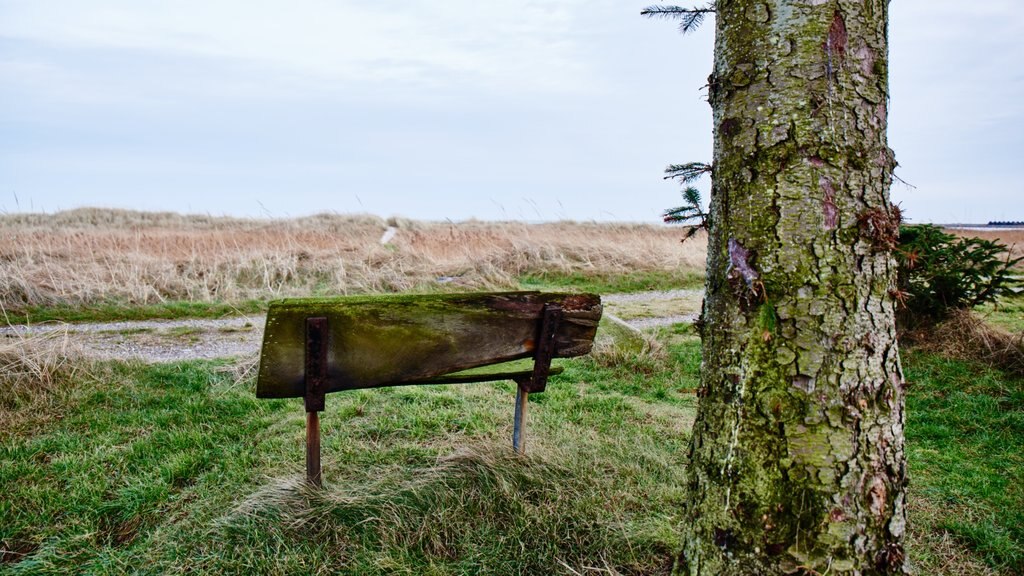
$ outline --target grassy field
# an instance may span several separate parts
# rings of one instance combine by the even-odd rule
[[[915,549],[924,574],[985,573],[983,567],[1001,568],[1006,574],[1024,574],[1024,380],[972,363],[946,359],[934,354],[912,353],[906,356],[907,378],[910,383],[907,400],[907,452],[911,475],[911,523],[918,544]],[[961,564],[956,571],[942,570],[948,563]]]
[[[661,351],[635,359],[585,358],[566,362],[566,372],[552,380],[546,393],[531,396],[528,458],[516,457],[508,448],[514,391],[511,384],[383,389],[331,395],[323,420],[326,491],[310,491],[302,485],[304,422],[301,401],[256,401],[251,362],[191,362],[163,365],[58,362],[52,350],[36,357],[52,359],[18,376],[19,394],[0,396],[0,544],[4,574],[123,573],[576,574],[664,574],[676,548],[686,444],[695,406],[699,343],[687,327],[679,325],[654,333]],[[910,550],[920,575],[1017,574],[1024,570],[1024,382],[983,366],[911,352],[905,357],[909,382],[907,438],[911,475]]]
[[[696,403],[699,342],[686,325],[649,331],[656,351],[635,358],[612,354],[571,360],[543,394],[531,396],[527,458],[509,450],[514,388],[506,383],[347,392],[329,396],[323,418],[325,491],[309,491],[302,483],[304,420],[300,401],[256,401],[252,359],[154,364],[88,361],[76,356],[75,344],[59,333],[43,338],[0,341],[0,574],[238,574],[665,574],[677,549],[686,447]],[[261,310],[267,298],[299,294],[484,288],[581,289],[611,292],[700,286],[703,241],[679,245],[679,231],[655,227],[563,223],[550,225],[392,222],[399,232],[388,246],[378,243],[387,221],[329,215],[280,223],[105,211],[77,211],[49,216],[0,216],[0,302],[12,321],[214,316]],[[908,387],[906,436],[910,477],[910,554],[919,575],[1024,574],[1024,379],[925,347],[904,354]],[[980,311],[986,323],[1024,333],[1019,301]],[[622,304],[621,313],[641,317],[672,312],[646,304]]]
[[[663,572],[676,546],[674,535],[686,436],[693,414],[697,343],[692,336],[667,333],[664,353],[612,366],[598,358],[568,362],[567,370],[531,399],[528,458],[516,457],[509,448],[514,388],[503,383],[455,387],[385,389],[331,395],[323,421],[326,490],[317,494],[301,486],[304,417],[300,402],[254,400],[252,372],[224,363],[185,363],[169,365],[93,364],[66,378],[59,367],[45,389],[7,402],[0,442],[0,541],[5,551],[0,571],[12,573],[246,573],[457,574],[461,573],[530,574],[608,568],[639,574]]]
[[[1009,229],[1001,230],[997,229],[979,230],[974,229],[968,230],[963,230],[953,229],[948,232],[965,237],[976,237],[1000,243],[1008,247],[1011,257],[1016,258],[1024,256],[1024,230],[1016,229]]]
[[[0,215],[0,304],[12,322],[140,317],[212,316],[257,310],[266,300],[286,296],[383,292],[457,290],[530,286],[582,285],[604,290],[700,286],[706,245],[701,237],[680,245],[680,231],[662,226],[565,222],[545,224],[463,222],[431,223],[326,214],[292,220],[249,220],[88,209],[45,215]],[[390,224],[397,230],[388,244],[379,242]]]

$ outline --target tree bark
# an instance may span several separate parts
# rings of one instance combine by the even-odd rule
[[[895,263],[891,253],[898,237],[899,211],[887,199],[895,160],[886,142],[887,100],[887,0],[718,0],[716,8],[716,61],[708,86],[715,128],[711,221],[705,300],[700,325],[703,342],[701,399],[691,442],[686,523],[677,572],[694,575],[804,574],[904,574],[905,482],[902,376],[894,326]]]

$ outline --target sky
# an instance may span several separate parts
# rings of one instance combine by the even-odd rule
[[[431,0],[0,0],[0,213],[54,211],[90,206],[253,217],[291,217],[323,212],[362,213],[432,220],[580,220],[658,222],[662,210],[680,204],[679,185],[661,178],[666,164],[711,160],[711,113],[703,88],[712,65],[713,23],[683,37],[671,22],[642,19],[638,12],[649,3],[624,0]],[[911,221],[949,223],[1024,219],[1024,181],[1017,172],[1024,147],[1024,16],[1018,0],[987,0],[967,6],[950,0],[894,0],[890,6],[890,143],[900,164],[892,194]]]

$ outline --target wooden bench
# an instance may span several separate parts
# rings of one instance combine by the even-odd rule
[[[320,485],[319,412],[323,411],[325,394],[337,391],[404,385],[457,384],[513,379],[517,384],[513,437],[513,449],[525,453],[525,415],[529,392],[544,392],[548,376],[562,371],[550,365],[552,358],[574,357],[590,352],[602,310],[599,297],[592,294],[568,294],[529,292],[498,292],[455,294],[367,296],[278,300],[270,303],[263,340],[256,393],[259,398],[304,398],[307,415],[306,468],[309,482]],[[533,358],[532,366],[521,366],[523,358]]]

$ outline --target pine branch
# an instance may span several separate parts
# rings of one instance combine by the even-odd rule
[[[711,13],[715,12],[715,8],[714,3],[710,3],[702,7],[696,8],[684,8],[679,6],[671,5],[666,6],[660,5],[652,5],[645,8],[641,11],[641,15],[652,18],[675,19],[690,13]]]
[[[683,192],[683,196],[686,201],[686,205],[670,209],[663,212],[663,222],[670,224],[682,224],[696,220],[696,224],[689,226],[683,240],[684,242],[695,235],[700,229],[708,229],[710,222],[709,214],[702,209],[700,192],[695,187],[687,187]]]
[[[683,16],[679,25],[679,30],[681,34],[686,34],[697,29],[703,22],[705,16],[705,12],[692,12],[684,17]]]
[[[683,198],[687,201],[688,205],[692,206],[699,207],[701,203],[701,199],[699,191],[694,187],[691,186],[686,188],[683,193]]]
[[[703,225],[698,225],[690,226],[687,230],[684,237],[682,238],[681,242],[684,242],[689,239],[696,235],[701,229],[706,228],[706,226],[702,224]]]
[[[676,19],[680,20],[679,29],[681,33],[685,34],[693,31],[702,24],[706,15],[715,12],[715,5],[713,2],[701,7],[687,8],[671,5],[666,6],[658,5],[649,6],[641,11],[641,15],[651,18],[670,19]]]
[[[678,179],[681,184],[687,184],[697,179],[704,174],[710,174],[712,171],[712,166],[708,164],[699,162],[692,162],[684,164],[673,164],[666,167],[664,171],[666,175],[663,179]]]
[[[663,214],[664,223],[683,223],[699,217],[702,215],[701,214],[687,207],[679,207],[667,210]]]

